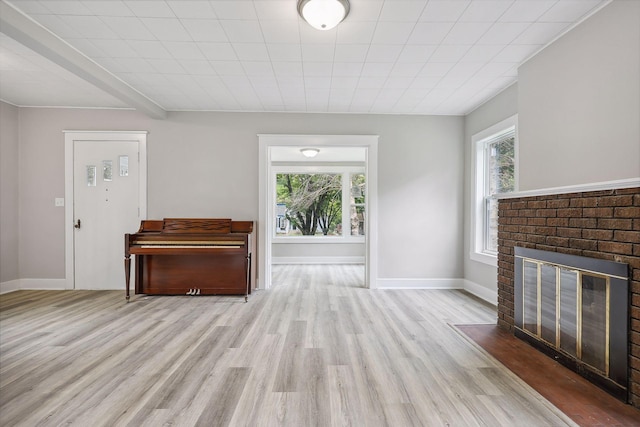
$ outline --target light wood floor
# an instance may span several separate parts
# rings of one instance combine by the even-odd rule
[[[361,288],[363,268],[359,266],[274,266],[274,289],[255,292],[245,304],[242,297],[135,297],[126,305],[123,291],[20,291],[0,296],[0,426],[228,426],[545,426],[572,425],[564,415],[453,328],[451,324],[494,323],[495,310],[460,291],[430,290],[368,290]]]

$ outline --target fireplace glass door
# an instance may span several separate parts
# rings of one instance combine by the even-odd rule
[[[538,289],[537,276],[538,264],[533,262],[525,261],[524,263],[523,302],[523,328],[531,334],[538,335],[538,312],[537,299]]]
[[[608,308],[609,282],[608,278],[534,260],[525,259],[523,263],[523,285],[522,296],[523,330],[573,357],[581,360],[604,374],[608,374],[609,360],[609,333]]]
[[[627,264],[528,248],[514,247],[514,315],[515,335],[529,342],[562,363],[604,388],[613,394],[624,399],[628,382],[628,291],[629,281]]]
[[[581,324],[582,328],[582,344],[581,349],[582,353],[580,358],[586,363],[605,373],[608,371],[608,320],[607,311],[608,289],[608,278],[582,274],[582,301],[581,306],[582,320]]]
[[[577,357],[578,315],[577,302],[579,293],[576,285],[578,278],[578,272],[561,268],[560,273],[560,314],[559,318],[560,328],[560,341],[559,348],[573,357]]]

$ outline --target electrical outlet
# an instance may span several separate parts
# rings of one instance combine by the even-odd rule
[[[64,198],[55,198],[54,202],[54,206],[57,207],[64,207]]]

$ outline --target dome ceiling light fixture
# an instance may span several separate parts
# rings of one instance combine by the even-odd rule
[[[298,12],[301,17],[313,27],[319,30],[330,30],[339,24],[349,14],[350,6],[348,0],[298,0]]]
[[[305,157],[312,158],[316,156],[319,152],[320,150],[316,148],[303,148],[299,150]]]

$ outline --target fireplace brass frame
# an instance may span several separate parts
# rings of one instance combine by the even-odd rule
[[[628,323],[628,264],[526,248],[514,247],[514,327],[514,334],[624,401],[628,399],[628,357],[627,353]],[[584,361],[583,318],[584,287],[583,280],[585,276],[604,280],[604,312],[599,312],[606,317],[604,328],[604,348],[597,356],[596,367]],[[542,269],[544,265],[555,268],[555,343],[543,338],[542,302],[543,290],[543,278]],[[575,329],[575,355],[571,354],[561,347],[562,340],[561,317],[562,313],[561,285],[575,281],[575,301],[571,300],[571,305],[575,305]],[[533,286],[536,286],[535,323],[528,313],[534,314],[532,304],[525,305],[525,293],[533,298]],[[532,274],[535,270],[536,282],[531,281],[525,286],[525,266]],[[563,271],[572,272],[568,282],[563,282]],[[549,270],[549,281],[553,280]],[[546,338],[551,338],[550,334],[545,333]],[[564,314],[568,308],[565,302]],[[597,341],[602,344],[601,338]]]
[[[569,266],[539,260],[527,257],[519,257],[523,260],[522,267],[523,278],[525,271],[525,262],[536,265],[536,334],[523,327],[523,332],[547,343],[555,347],[558,351],[565,352],[561,347],[561,273],[562,269],[576,273],[576,295],[575,312],[577,317],[576,332],[576,345],[575,352],[578,360],[583,361],[582,355],[583,351],[583,293],[582,280],[585,273],[592,277],[597,277],[605,280],[605,340],[604,371],[590,365],[594,369],[608,377],[610,370],[610,297],[611,276],[595,272],[577,269]],[[552,343],[544,338],[542,334],[542,265],[553,267],[555,271],[555,342]],[[525,299],[522,297],[522,312],[526,313]]]

